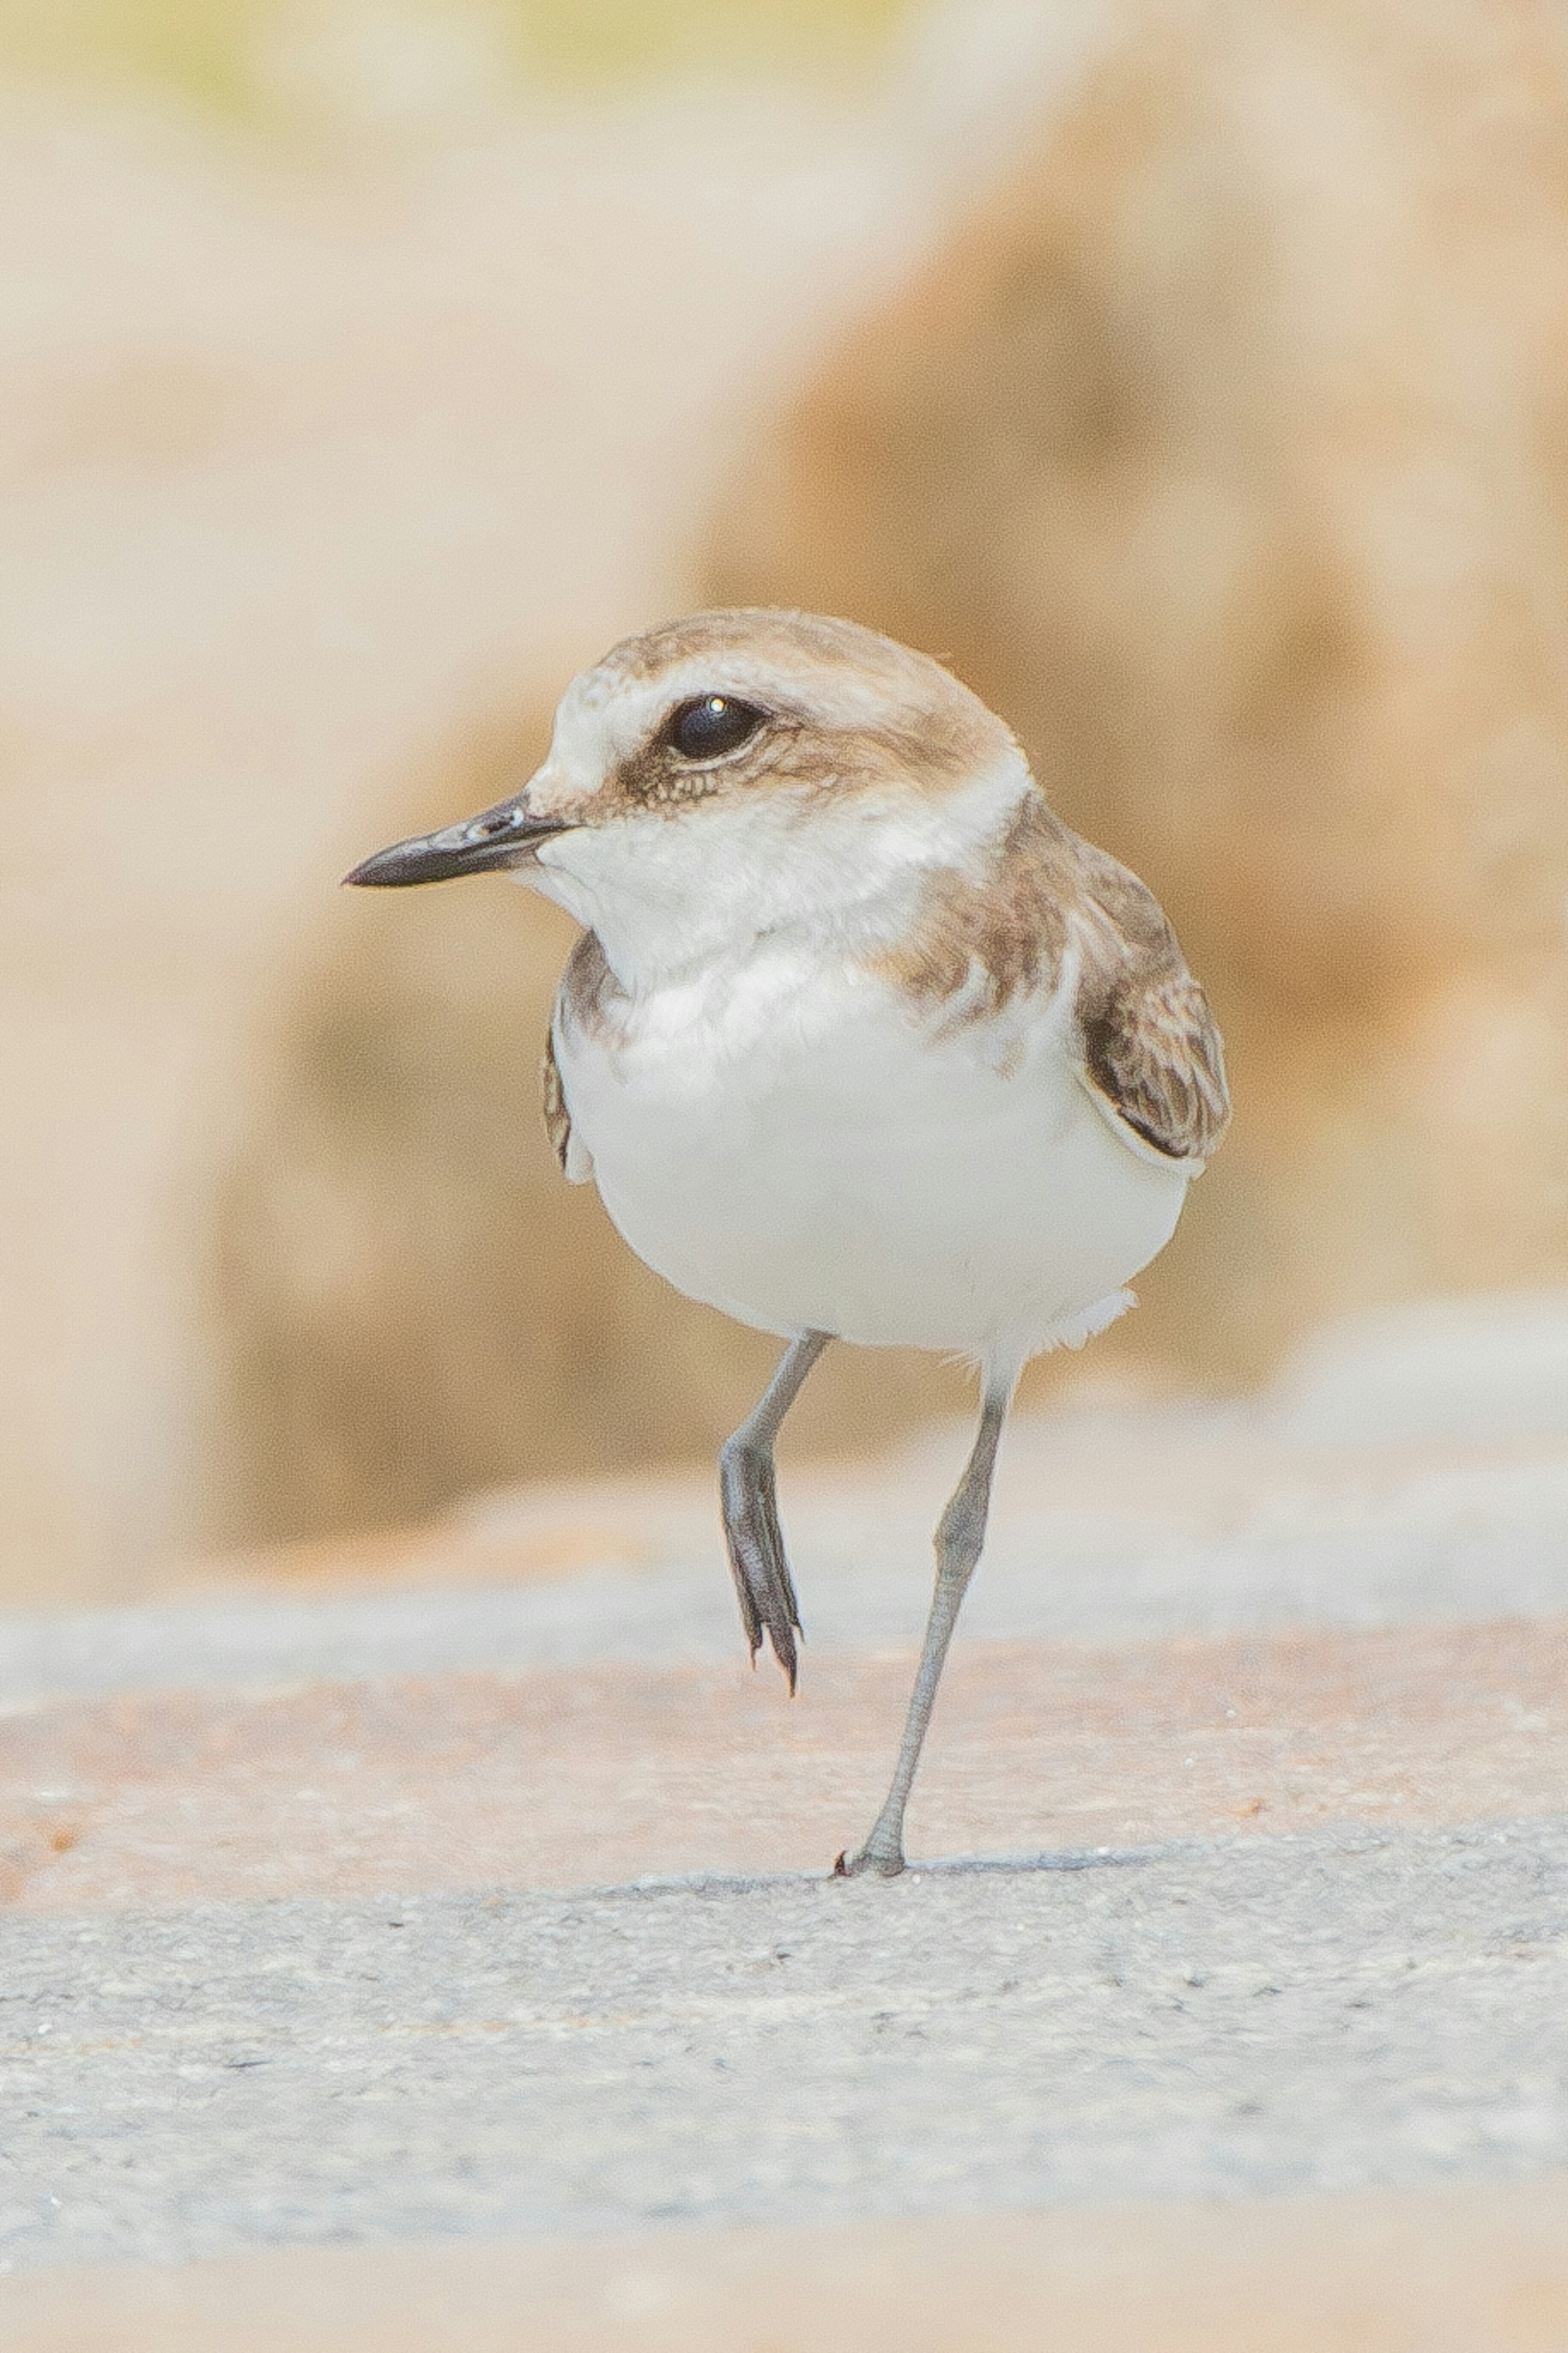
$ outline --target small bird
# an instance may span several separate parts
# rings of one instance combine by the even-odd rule
[[[563,906],[584,928],[563,974],[542,1068],[544,1121],[566,1177],[591,1180],[632,1250],[681,1292],[788,1342],[770,1387],[720,1454],[721,1513],[745,1636],[754,1661],[764,1630],[793,1693],[800,1617],[775,1502],[773,1442],[789,1407],[830,1341],[958,1353],[980,1366],[979,1436],[935,1534],[936,1588],[892,1786],[868,1837],[835,1869],[893,1876],[904,1868],[903,1819],[947,1649],[983,1542],[999,1440],[1023,1365],[1042,1350],[1081,1344],[1133,1303],[1124,1284],[1160,1251],[1230,1115],[1220,1038],[1163,913],[1144,884],[1056,816],[1009,729],[939,663],[849,621],[782,609],[704,611],[627,638],[566,689],[544,765],[515,795],[466,822],[382,849],[345,878],[353,885],[399,888],[502,869]]]

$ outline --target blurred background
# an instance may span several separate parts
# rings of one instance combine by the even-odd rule
[[[773,1347],[667,1293],[622,1250],[591,1194],[562,1187],[538,1124],[536,1066],[569,925],[500,881],[391,900],[337,892],[337,875],[383,840],[496,799],[528,773],[564,681],[619,635],[702,602],[800,602],[880,626],[945,659],[1018,729],[1063,813],[1140,870],[1167,904],[1228,1037],[1237,1124],[1132,1316],[1095,1349],[1031,1377],[1219,1392],[1255,1385],[1319,1322],[1406,1298],[1568,1282],[1568,5],[1547,0],[0,0],[0,1039],[8,1131],[0,1173],[0,1594],[39,1602],[133,1598],[202,1554],[416,1520],[478,1487],[706,1455],[752,1399]],[[961,1372],[837,1351],[800,1405],[796,1445],[858,1451],[965,1400]]]

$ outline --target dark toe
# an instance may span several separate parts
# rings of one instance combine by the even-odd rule
[[[771,1461],[740,1459],[722,1465],[721,1491],[727,1546],[746,1636],[753,1656],[764,1630],[793,1694],[796,1685],[797,1656],[795,1637],[799,1629],[798,1607],[783,1544],[773,1482]]]

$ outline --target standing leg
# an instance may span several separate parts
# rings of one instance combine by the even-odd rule
[[[855,1876],[869,1871],[890,1878],[904,1870],[903,1820],[945,1658],[963,1596],[984,1544],[993,1475],[1000,1437],[1018,1377],[1015,1367],[1003,1372],[987,1367],[980,1429],[966,1470],[939,1524],[935,1540],[937,1565],[935,1591],[897,1765],[889,1795],[867,1841],[854,1854],[840,1853],[835,1865],[837,1876]]]
[[[794,1695],[796,1681],[795,1632],[800,1630],[797,1602],[784,1549],[776,1504],[773,1445],[780,1425],[812,1367],[828,1345],[830,1335],[809,1331],[790,1345],[759,1405],[721,1448],[720,1459],[721,1509],[725,1535],[745,1634],[754,1662],[764,1628]]]

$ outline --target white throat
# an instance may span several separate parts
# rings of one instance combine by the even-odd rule
[[[934,798],[916,792],[849,791],[836,799],[774,787],[672,814],[632,816],[573,829],[540,844],[536,863],[518,877],[541,891],[596,934],[618,982],[640,996],[712,963],[748,956],[763,939],[818,941],[849,948],[898,936],[934,870],[974,865],[994,845],[1025,793],[1035,789],[1022,754],[1015,752],[957,790]]]

